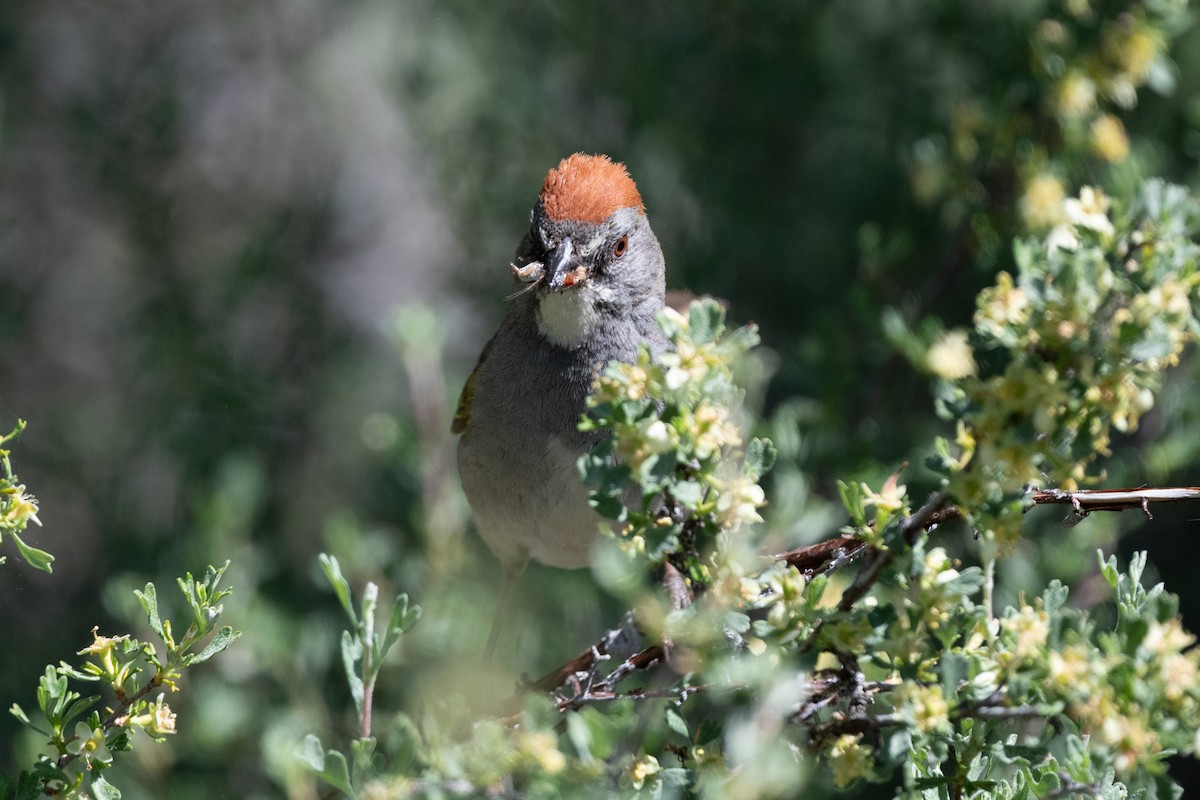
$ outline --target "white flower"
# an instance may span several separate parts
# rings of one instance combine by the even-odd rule
[[[636,790],[641,790],[647,779],[655,775],[661,771],[660,765],[657,759],[652,755],[644,754],[636,760],[630,769],[628,777],[632,787]]]
[[[678,366],[672,366],[667,370],[664,381],[667,388],[672,391],[676,391],[685,386],[690,376],[688,371]]]
[[[644,420],[638,424],[643,439],[652,453],[662,453],[671,449],[674,444],[670,430],[665,423],[657,419]]]
[[[716,505],[718,523],[725,529],[733,529],[744,523],[754,523],[763,521],[756,509],[766,504],[765,493],[761,487],[744,479],[740,479],[722,490]]]
[[[1051,252],[1057,249],[1073,252],[1079,247],[1079,240],[1067,225],[1058,225],[1051,230],[1046,239],[1047,250]]]
[[[1091,230],[1106,236],[1111,236],[1114,232],[1113,226],[1107,215],[1109,207],[1109,200],[1100,189],[1092,187],[1083,187],[1080,192],[1079,198],[1070,198],[1064,201],[1063,207],[1068,219],[1074,226]]]

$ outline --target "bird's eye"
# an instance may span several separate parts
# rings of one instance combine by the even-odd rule
[[[613,247],[613,255],[618,258],[624,255],[628,248],[628,236],[623,236],[617,240]]]

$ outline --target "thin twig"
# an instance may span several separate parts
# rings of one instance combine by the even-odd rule
[[[856,577],[854,582],[843,593],[837,607],[839,611],[846,612],[869,591],[881,572],[895,557],[895,551],[890,550],[873,550],[873,558]],[[916,540],[917,536],[929,526],[931,518],[943,509],[949,497],[945,490],[933,493],[923,506],[900,523],[900,529],[904,537],[910,544]],[[824,620],[820,620],[814,627],[806,642],[801,649],[806,652],[815,644],[823,627]]]
[[[118,704],[102,722],[100,727],[106,733],[115,727],[123,727],[123,721],[128,715],[129,709],[136,703],[164,684],[163,673],[158,671],[137,692],[120,700]],[[59,769],[63,769],[80,756],[80,753],[65,752],[61,754],[57,760],[56,764]],[[79,736],[74,735],[62,741],[64,745],[74,741]]]
[[[1082,490],[1045,489],[1033,491],[1028,498],[1033,505],[1071,505],[1073,510],[1064,521],[1064,525],[1072,527],[1092,512],[1138,509],[1149,516],[1148,506],[1152,503],[1181,502],[1200,500],[1200,487],[1168,487],[1161,488]],[[865,555],[869,550],[864,540],[849,534],[840,534],[835,537],[773,556],[795,567],[807,578],[832,571]],[[956,506],[946,506],[927,515],[924,526],[929,529],[960,518],[964,515]]]
[[[635,689],[624,692],[616,692],[609,690],[594,690],[571,697],[565,697],[557,699],[557,707],[559,711],[577,710],[585,705],[612,701],[622,699],[632,699],[639,700],[660,698],[671,698],[681,703],[687,700],[693,694],[712,688],[712,685],[697,685],[671,689]]]

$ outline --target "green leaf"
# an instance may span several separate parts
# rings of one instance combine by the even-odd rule
[[[18,419],[13,429],[7,434],[0,437],[0,445],[3,445],[21,434],[27,424],[25,420]]]
[[[1112,589],[1117,589],[1120,581],[1120,575],[1115,554],[1106,561],[1102,550],[1097,550],[1100,570],[1102,576]]]
[[[349,584],[342,574],[338,561],[335,557],[323,553],[319,555],[320,563],[343,608],[349,617],[353,627],[358,628],[359,621],[353,608]]]
[[[859,483],[839,480],[837,486],[843,504],[855,525],[859,527],[864,527],[866,523],[862,489]]]
[[[944,696],[952,701],[957,697],[958,687],[967,680],[970,670],[970,663],[964,655],[954,652],[948,652],[943,655],[939,668]]]
[[[37,800],[43,796],[42,787],[42,783],[34,773],[23,771],[18,778],[18,782],[14,800]]]
[[[241,631],[234,631],[231,627],[227,626],[220,630],[203,650],[189,659],[189,664],[196,664],[203,663],[224,650],[242,635]]]
[[[85,713],[102,699],[99,695],[87,697],[81,697],[77,698],[67,705],[64,710],[60,713],[60,724],[66,725],[76,718],[81,716]]]
[[[666,721],[669,728],[686,740],[690,740],[690,732],[687,723],[679,713],[674,708],[667,708],[665,714]]]
[[[159,614],[155,584],[147,583],[144,590],[140,591],[135,590],[134,593],[147,615],[147,621],[152,630],[161,638],[167,639]]]
[[[722,732],[722,726],[718,723],[710,719],[706,719],[701,722],[696,734],[695,741],[696,745],[704,745],[718,738]]]
[[[1047,614],[1053,617],[1057,614],[1064,605],[1068,597],[1069,589],[1057,579],[1053,579],[1050,583],[1048,587],[1043,594],[1043,607]]]
[[[747,473],[752,480],[757,481],[774,465],[777,455],[777,449],[771,441],[765,438],[755,438],[750,440],[746,450],[745,461]]]
[[[827,574],[820,574],[811,579],[805,589],[805,600],[807,605],[811,608],[816,608],[824,593],[828,580]]]
[[[1141,339],[1130,348],[1129,355],[1134,362],[1142,362],[1167,358],[1174,352],[1173,333],[1167,323],[1158,318],[1154,318],[1149,321],[1148,326]]]
[[[619,522],[625,521],[628,510],[617,496],[598,492],[590,492],[589,497],[589,505],[599,514],[603,517]]]
[[[350,745],[352,762],[354,769],[354,775],[358,776],[360,784],[365,773],[369,774],[374,768],[373,760],[376,750],[377,742],[374,737],[358,738],[351,741]]]
[[[374,632],[374,627],[378,602],[378,585],[369,580],[364,587],[360,604],[360,626],[358,630],[359,635],[363,637],[365,646],[372,647],[377,641]]]
[[[413,721],[406,714],[399,714],[393,719],[387,738],[388,743],[389,767],[397,775],[416,775],[424,760],[424,748],[420,732]],[[572,715],[567,718],[568,724],[580,715]]]
[[[122,796],[121,792],[114,786],[108,783],[102,775],[95,775],[91,783],[92,792],[96,800],[119,800]]]
[[[362,677],[358,674],[356,665],[360,662],[363,654],[363,642],[349,631],[343,631],[341,643],[341,650],[343,663],[352,697],[358,712],[361,716],[363,707],[364,689]]]
[[[408,633],[421,617],[421,606],[408,606],[408,595],[396,595],[396,599],[391,608],[391,629],[401,634]]]
[[[690,306],[688,312],[690,338],[697,344],[705,344],[711,342],[719,336],[724,326],[724,311],[718,303],[710,298],[694,301]]]
[[[695,509],[702,503],[706,489],[703,485],[696,481],[687,480],[676,483],[670,490],[671,494],[679,504],[690,509]]]
[[[310,733],[305,738],[304,742],[297,752],[297,757],[310,766],[319,778],[352,798],[356,796],[351,784],[348,766],[345,756],[336,750],[325,751],[318,737]]]
[[[16,545],[20,554],[29,565],[48,573],[52,573],[52,562],[56,559],[50,553],[28,545],[14,532],[7,534],[12,538]]]
[[[407,594],[400,594],[394,597],[388,626],[380,648],[376,655],[376,661],[380,663],[397,639],[411,630],[419,619],[423,610],[419,605],[408,606],[409,600]]]

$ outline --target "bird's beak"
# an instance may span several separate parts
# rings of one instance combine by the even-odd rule
[[[554,292],[560,292],[565,289],[585,282],[589,276],[589,269],[584,265],[579,263],[579,259],[575,256],[573,244],[570,237],[564,237],[548,257],[549,289]]]

